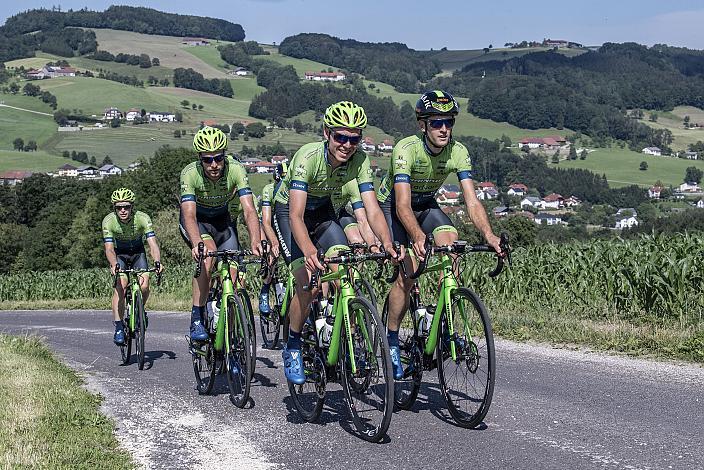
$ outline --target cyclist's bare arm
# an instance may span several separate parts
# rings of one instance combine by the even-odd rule
[[[377,243],[377,239],[369,224],[364,207],[361,207],[354,210],[354,216],[357,221],[360,233],[365,243],[369,246],[376,245]]]
[[[304,221],[304,217],[307,198],[307,192],[295,189],[291,189],[289,195],[289,216],[292,235],[303,253],[305,257],[306,267],[312,272],[318,269],[325,269],[317,258],[317,250],[310,237]]]
[[[111,272],[114,276],[115,271],[115,267],[117,264],[117,256],[114,248],[114,244],[110,242],[106,242],[108,243],[104,243],[105,254],[107,259],[110,266]]]
[[[192,245],[192,255],[194,260],[198,261],[198,243],[202,241],[196,218],[196,201],[183,201],[181,204],[181,209],[183,216],[183,223],[189,239]]]
[[[489,245],[492,246],[497,253],[501,254],[500,239],[493,232],[485,210],[482,204],[477,198],[472,179],[464,179],[460,181],[464,199],[468,215],[471,221],[483,236]]]
[[[394,182],[395,201],[397,216],[406,230],[413,242],[413,250],[419,258],[425,256],[425,235],[417,221],[411,206],[411,187],[409,183],[403,182]]]
[[[273,228],[271,224],[272,217],[272,213],[271,206],[262,206],[262,223],[265,234],[272,247],[272,251],[276,257],[278,256],[279,250],[279,244],[278,239]]]
[[[246,195],[240,196],[240,202],[243,210],[245,222],[249,235],[251,243],[251,251],[257,255],[261,255],[261,236],[258,216],[255,208],[252,193]]]
[[[155,236],[153,236],[146,239],[149,247],[151,256],[154,262],[157,263],[157,262],[161,264],[161,258],[160,249],[157,241]]]
[[[369,224],[375,235],[380,239],[385,251],[391,254],[394,258],[401,257],[398,259],[403,259],[403,251],[397,253],[393,247],[390,231],[383,213],[380,208],[374,191],[364,191],[361,194]]]

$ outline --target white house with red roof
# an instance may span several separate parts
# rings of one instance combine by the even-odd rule
[[[0,185],[5,185],[14,186],[21,183],[26,178],[30,177],[34,173],[29,171],[20,171],[13,170],[0,173]]]
[[[77,167],[74,166],[70,164],[67,163],[58,168],[58,176],[63,177],[77,177],[78,175]]]
[[[567,142],[565,138],[560,136],[550,136],[546,137],[536,137],[524,138],[519,141],[519,147],[523,148],[522,147],[526,146],[530,149],[538,149],[538,148],[550,150],[554,150],[566,145]]]
[[[522,197],[526,195],[528,191],[528,187],[526,185],[519,183],[512,183],[514,184],[510,184],[507,193],[509,196]]]
[[[550,208],[557,209],[564,207],[564,197],[556,193],[552,193],[542,199],[542,209]]]
[[[648,191],[648,197],[654,199],[659,199],[663,188],[659,186],[652,186]]]
[[[131,108],[126,112],[125,117],[126,121],[134,121],[137,117],[141,117],[141,111],[135,108]]]
[[[341,81],[345,80],[346,77],[344,73],[340,72],[305,72],[304,78],[307,80],[316,81],[330,81],[334,82]]]
[[[42,70],[45,74],[47,76],[51,78],[62,77],[72,77],[76,76],[76,69],[71,67],[49,66],[45,66]]]
[[[122,114],[118,108],[114,107],[109,107],[104,110],[104,114],[103,118],[104,120],[119,119],[122,117]]]
[[[475,192],[479,200],[488,200],[497,199],[499,195],[499,191],[497,189],[495,184],[488,181],[478,183],[475,187]]]
[[[271,162],[275,164],[284,163],[288,162],[289,158],[285,155],[276,155],[271,157]]]
[[[374,151],[376,148],[374,141],[371,137],[367,136],[365,137],[364,137],[362,141],[361,146],[364,151]]]
[[[460,192],[448,191],[439,193],[436,197],[436,201],[440,204],[451,205],[455,205],[460,203]]]
[[[388,139],[384,139],[382,143],[377,145],[377,149],[380,151],[393,151],[394,142]]]
[[[25,77],[30,80],[36,80],[41,79],[48,78],[43,69],[41,70],[35,69],[34,68],[27,70],[25,73]]]
[[[570,208],[578,206],[583,202],[580,199],[573,195],[570,196],[570,197],[564,200],[564,206]]]

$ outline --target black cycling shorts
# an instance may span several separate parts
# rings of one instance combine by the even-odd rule
[[[420,227],[426,235],[440,231],[456,231],[452,222],[449,218],[440,208],[434,198],[431,197],[421,202],[411,202],[411,208]],[[386,201],[380,204],[383,213],[392,235],[393,241],[397,242],[408,247],[409,243],[408,235],[405,228],[398,217],[396,210],[395,199],[392,194]]]
[[[202,239],[212,239],[215,243],[218,250],[240,250],[240,246],[236,224],[232,220],[229,213],[226,213],[217,217],[209,218],[201,215],[197,215],[197,222]],[[192,244],[185,229],[183,218],[183,213],[181,212],[179,220],[179,226],[182,237],[189,247],[192,248]]]
[[[312,211],[305,211],[304,222],[314,245],[328,256],[336,249],[348,246],[348,242],[331,202]],[[293,236],[290,225],[288,205],[276,202],[274,206],[274,228],[280,243],[286,261],[294,271],[304,263],[304,256]]]
[[[337,216],[339,221],[339,225],[343,228],[343,230],[348,228],[348,226],[357,226],[358,224],[356,217],[348,212],[344,206],[338,212]]]
[[[139,252],[124,252],[122,253],[116,252],[117,258],[117,263],[121,270],[132,269],[148,269],[147,257],[145,251]]]

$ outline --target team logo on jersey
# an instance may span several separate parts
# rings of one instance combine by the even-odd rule
[[[294,173],[296,177],[304,177],[306,176],[308,172],[307,171],[303,165],[299,165],[298,168],[297,166]]]

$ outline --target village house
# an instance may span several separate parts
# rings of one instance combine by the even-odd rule
[[[122,118],[122,114],[117,107],[109,107],[104,110],[104,113],[103,120],[111,120],[116,118],[118,119]]]
[[[77,177],[78,175],[77,167],[67,163],[58,168],[58,176],[61,177]]]
[[[549,208],[554,209],[558,209],[564,207],[564,198],[560,194],[552,193],[542,199],[542,209],[547,209]]]
[[[544,47],[559,48],[567,48],[570,46],[570,42],[566,40],[545,39],[543,42]]]
[[[539,213],[535,215],[534,220],[535,223],[541,225],[558,225],[565,224],[562,219],[561,215],[556,214],[544,213]]]
[[[26,171],[21,171],[11,170],[0,173],[0,185],[14,186],[23,182],[23,180],[31,176],[34,172]]]
[[[150,122],[175,122],[175,114],[167,112],[150,112],[147,114]]]
[[[686,182],[681,184],[678,188],[680,192],[700,192],[701,190],[700,186],[695,182]]]
[[[46,78],[50,78],[44,73],[44,70],[38,70],[33,68],[28,70],[25,73],[25,78],[29,80],[38,80]]]
[[[331,81],[336,82],[345,80],[346,76],[340,72],[305,72],[304,79],[314,81]]]
[[[364,137],[362,141],[361,146],[364,151],[370,152],[375,150],[376,146],[373,139],[371,137],[367,136],[365,137]]]
[[[98,169],[100,177],[104,177],[120,175],[124,172],[121,168],[111,164],[107,164],[102,166]]]
[[[438,190],[439,193],[450,192],[455,192],[459,193],[461,190],[459,186],[455,184],[443,184]]]
[[[626,208],[622,209],[619,209],[615,215],[615,228],[620,229],[631,228],[639,225],[637,218],[637,212],[632,208]]]
[[[141,111],[135,108],[131,108],[126,112],[125,116],[125,120],[128,121],[134,121],[137,117],[141,117]]]
[[[382,143],[377,146],[378,151],[387,152],[392,151],[394,145],[392,141],[387,139],[384,139]]]
[[[662,188],[663,187],[657,186],[652,186],[648,191],[648,197],[652,199],[659,199],[661,194]]]
[[[490,182],[481,182],[475,186],[475,192],[479,200],[487,200],[498,199],[499,193],[494,183]]]
[[[287,156],[283,155],[276,155],[271,157],[271,162],[275,164],[283,163],[287,163],[289,159],[288,158]]]
[[[232,75],[239,76],[245,76],[250,75],[250,71],[243,67],[236,67],[236,68],[228,72]]]
[[[253,172],[260,173],[273,173],[276,166],[276,164],[271,162],[265,161],[261,161],[251,166]]]
[[[537,209],[541,208],[542,202],[542,201],[539,197],[531,196],[527,196],[520,201],[520,205],[521,209],[524,209],[528,207],[532,208]]]
[[[78,179],[96,179],[100,178],[100,174],[99,169],[91,165],[84,165],[77,168]]]
[[[567,142],[565,138],[561,136],[550,136],[546,137],[540,137],[524,138],[519,141],[519,148],[526,146],[530,149],[556,150],[565,145]]]
[[[512,210],[507,207],[502,205],[496,207],[492,210],[494,217],[499,218],[507,216],[511,211]]]
[[[202,38],[198,38],[184,37],[182,40],[182,44],[183,44],[191,46],[205,46],[209,44],[208,40]]]
[[[573,195],[570,196],[570,197],[564,200],[564,206],[570,208],[572,208],[580,205],[582,202],[580,199]]]
[[[647,147],[643,149],[642,150],[643,155],[644,154],[656,156],[660,156],[662,155],[662,151],[660,148],[656,147]]]
[[[449,191],[440,193],[436,196],[436,200],[438,204],[445,205],[456,205],[460,203],[460,192],[455,192]]]
[[[142,162],[140,161],[136,161],[129,164],[126,171],[132,171],[138,169],[142,164]]]
[[[528,190],[527,186],[523,184],[519,183],[514,183],[510,185],[508,190],[507,193],[510,196],[518,197],[522,197],[526,195]]]
[[[51,66],[47,66],[42,69],[46,76],[50,78],[65,77],[76,77],[76,69],[69,67]]]

